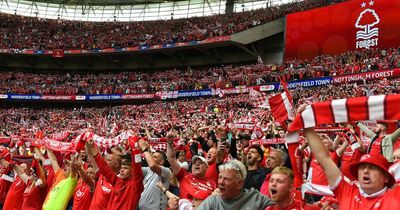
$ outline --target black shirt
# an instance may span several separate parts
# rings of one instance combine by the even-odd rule
[[[258,190],[260,190],[261,187],[265,179],[266,175],[270,173],[271,172],[270,169],[269,169],[262,167],[256,170],[248,170],[247,173],[244,183],[244,188],[249,189],[254,188]]]

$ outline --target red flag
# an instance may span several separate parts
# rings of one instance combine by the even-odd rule
[[[293,107],[288,98],[286,92],[279,94],[269,98],[269,104],[271,108],[271,112],[276,122],[280,122],[282,125],[285,120],[288,120]]]
[[[267,96],[268,95],[262,92],[259,92],[253,89],[250,89],[249,94],[250,97],[253,105],[256,107],[265,108],[269,108],[268,100]]]
[[[281,85],[284,90],[284,91],[286,94],[289,101],[293,108],[293,99],[288,89],[288,85],[285,79],[284,81],[282,77],[279,77]]]

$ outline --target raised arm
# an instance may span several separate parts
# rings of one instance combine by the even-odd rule
[[[38,177],[42,180],[42,182],[39,186],[39,187],[44,188],[46,187],[46,182],[47,184],[46,178],[46,174],[44,169],[40,163],[40,162],[39,160],[37,164],[38,164],[37,170],[38,169],[37,173]]]
[[[41,180],[42,180],[42,184],[39,186],[42,188],[46,187],[47,183],[46,178],[46,172],[42,165],[45,161],[45,159],[43,155],[37,147],[34,147],[34,153],[38,158],[38,175]],[[39,160],[43,161],[41,165]]]
[[[69,176],[72,178],[77,178],[77,172],[78,174],[77,169],[78,168],[73,167],[74,162],[76,162],[76,156],[74,155],[71,156],[71,161],[69,163],[70,168],[70,172]]]
[[[150,146],[147,142],[142,139],[139,141],[139,145],[141,150],[144,155],[150,169],[155,173],[160,176],[161,176],[162,171],[161,166],[158,165],[155,161],[150,151]]]
[[[303,130],[305,131],[305,135],[308,139],[308,142],[312,152],[320,165],[321,165],[327,177],[330,186],[334,186],[336,183],[337,179],[341,176],[341,172],[330,156],[329,153],[323,144],[321,139],[317,134],[314,129],[315,128],[310,128]]]
[[[360,138],[356,135],[355,134],[355,138],[358,144],[358,148],[357,149],[362,153],[366,152],[367,149],[366,148],[364,145],[364,144]]]
[[[163,186],[162,182],[157,182],[156,184],[159,189],[170,199],[173,198],[178,198],[179,200],[179,197],[174,194],[168,190],[168,189]]]
[[[74,162],[73,163],[72,167],[76,170],[84,182],[89,186],[91,191],[93,191],[95,187],[95,181],[91,179],[84,169],[80,159],[79,159]]]
[[[175,153],[173,147],[174,143],[173,142],[173,137],[174,137],[172,133],[168,133],[170,134],[167,134],[168,141],[167,142],[167,153],[166,153],[168,161],[169,161],[172,171],[175,175],[180,171],[181,167],[177,160],[176,159]]]
[[[399,127],[396,131],[389,135],[391,139],[391,140],[393,143],[397,141],[400,136],[400,129]]]
[[[91,165],[92,165],[95,172],[97,173],[99,169],[99,168],[96,162],[91,154],[91,152],[89,152],[89,145],[87,144],[85,144],[85,151],[87,155],[88,159],[89,160]]]
[[[141,157],[140,153],[138,154],[137,155],[135,149],[140,149],[138,148],[134,148],[133,149],[132,144],[130,144],[131,150],[131,159],[132,173],[132,177],[135,181],[135,183],[140,184],[143,186],[143,173],[141,163]],[[143,191],[143,187],[142,189]]]
[[[87,147],[88,157],[93,157],[98,167],[100,172],[107,180],[110,184],[115,185],[118,178],[114,171],[111,170],[111,169],[103,158],[100,154],[92,138],[91,140],[87,141],[85,147]]]
[[[28,181],[28,177],[27,175],[21,167],[17,164],[12,164],[12,166],[15,172],[22,180],[26,185]],[[1,166],[3,167],[7,167],[11,164],[8,161],[2,158],[1,157],[0,162]]]
[[[363,124],[359,122],[356,124],[361,130],[361,131],[365,132],[370,138],[374,138],[377,134],[372,131],[366,126]]]
[[[349,144],[349,141],[346,139],[339,137],[338,138],[338,139],[342,139],[343,140],[342,144],[336,151],[336,152],[339,157],[343,157],[342,156],[347,148]]]
[[[221,164],[223,162],[226,149],[226,144],[220,140],[218,140],[217,147],[216,163],[219,164]]]
[[[46,149],[47,153],[53,169],[55,173],[59,170],[60,170],[60,167],[58,163],[57,159],[52,150],[48,149]]]

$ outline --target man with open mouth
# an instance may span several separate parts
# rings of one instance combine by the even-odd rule
[[[327,177],[330,187],[337,199],[342,210],[343,209],[350,209],[354,210],[361,209],[365,210],[372,209],[396,210],[400,209],[400,187],[396,186],[392,187],[395,183],[395,179],[388,171],[390,164],[382,154],[367,154],[362,156],[359,162],[355,163],[350,166],[350,171],[353,176],[357,178],[357,182],[353,182],[346,178],[342,173],[338,167],[330,157],[321,140],[313,128],[308,128],[303,131],[305,131],[305,135],[308,139],[312,152],[314,153],[317,160],[321,165]]]
[[[274,204],[269,198],[261,194],[258,190],[253,189],[244,189],[244,180],[246,176],[246,167],[239,161],[234,159],[224,164],[219,166],[220,174],[219,172],[218,184],[219,194],[209,196],[208,198],[201,203],[197,210],[217,210],[221,209],[230,210],[264,210],[265,208]]]
[[[294,175],[292,170],[286,167],[282,166],[277,166],[279,167],[274,168],[271,174],[269,182],[269,196],[272,201],[276,202],[276,204],[272,206],[266,208],[266,210],[316,210],[320,209],[318,206],[305,204],[303,201],[294,199],[293,191]]]

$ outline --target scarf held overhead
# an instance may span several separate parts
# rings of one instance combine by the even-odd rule
[[[289,132],[293,132],[305,128],[309,128],[325,124],[329,124],[360,121],[375,120],[400,120],[400,112],[397,110],[400,106],[400,95],[396,94],[391,95],[382,95],[366,97],[360,97],[328,101],[315,103],[311,105],[308,105],[302,113],[298,114],[289,128]]]

